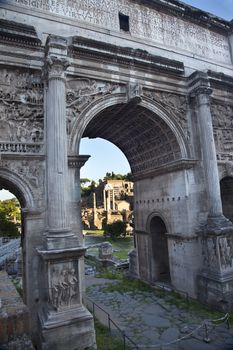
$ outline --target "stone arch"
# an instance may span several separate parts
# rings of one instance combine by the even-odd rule
[[[127,98],[126,94],[122,94],[118,93],[120,94],[109,95],[97,100],[93,102],[81,112],[74,125],[70,137],[70,150],[72,154],[78,153],[79,148],[79,144],[84,133],[89,123],[97,116],[98,116],[109,108],[116,108],[120,106],[120,110],[129,105],[135,108]],[[160,119],[170,130],[174,136],[179,146],[181,159],[186,159],[190,157],[190,151],[189,146],[184,133],[176,120],[173,115],[169,112],[161,105],[157,102],[147,97],[142,96],[140,102],[135,106],[142,109],[142,108],[150,114],[150,119]]]
[[[147,222],[147,231],[149,232],[150,242],[150,253],[151,257],[150,262],[150,279],[152,284],[156,282],[170,283],[171,281],[170,268],[170,264],[167,233],[169,232],[167,220],[164,217],[160,212],[154,212],[149,215]]]
[[[20,203],[22,208],[34,208],[35,206],[35,201],[33,193],[29,186],[24,179],[20,178],[17,174],[7,169],[1,168],[0,169],[0,184],[15,195],[18,199]]]

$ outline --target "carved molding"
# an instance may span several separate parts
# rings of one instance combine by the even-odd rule
[[[73,168],[80,169],[86,162],[90,157],[89,155],[80,155],[76,156],[72,155],[74,156],[68,156],[68,166],[69,168]]]
[[[143,179],[151,177],[160,176],[158,175],[166,174],[170,172],[180,171],[193,168],[198,162],[197,160],[187,160],[183,159],[172,162],[166,164],[151,170],[147,170],[133,174],[132,178],[134,182]]]

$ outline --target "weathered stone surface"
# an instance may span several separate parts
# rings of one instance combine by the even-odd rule
[[[12,341],[17,342],[19,337],[23,337],[29,334],[29,311],[23,302],[21,298],[17,292],[13,284],[10,280],[8,276],[5,271],[0,271],[0,296],[1,300],[0,317],[0,344],[6,344]],[[10,344],[9,347],[10,350]]]
[[[84,266],[84,252],[80,211],[80,168],[89,157],[79,155],[81,137],[102,137],[120,148],[129,161],[135,185],[134,222],[137,260],[133,273],[149,284],[161,283],[167,288],[174,288],[212,304],[230,307],[233,293],[233,264],[232,222],[227,221],[223,215],[231,220],[233,208],[224,191],[220,191],[219,180],[233,176],[232,117],[233,79],[232,53],[233,47],[231,23],[171,0],[145,1],[117,0],[111,1],[37,1],[7,0],[0,3],[3,19],[0,23],[1,64],[0,75],[0,185],[14,193],[21,202],[23,217],[23,276],[25,291],[25,301],[30,310],[30,326],[34,341],[40,348],[52,345],[53,338],[60,332],[60,320],[72,322],[71,333],[77,324],[73,316],[73,308],[80,312],[78,326],[80,334],[73,338],[75,349],[83,350],[81,333],[94,344],[94,329],[90,314],[83,311],[82,301]],[[69,338],[69,329],[63,324],[67,342]],[[121,15],[125,16],[127,26],[122,26]],[[56,324],[50,334],[46,327]],[[89,320],[82,328],[83,317]],[[20,324],[17,332],[22,332]],[[64,339],[62,350],[66,348]]]

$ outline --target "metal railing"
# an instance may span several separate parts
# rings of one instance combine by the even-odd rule
[[[112,319],[109,313],[96,303],[87,297],[85,295],[84,299],[84,303],[88,309],[92,312],[94,318],[95,318],[104,326],[108,328],[109,334],[110,335],[119,339],[122,341],[122,345],[124,350],[139,350],[139,349],[136,343],[128,336],[126,334]],[[108,350],[108,346],[107,341],[105,345],[107,347],[102,349],[103,350]]]

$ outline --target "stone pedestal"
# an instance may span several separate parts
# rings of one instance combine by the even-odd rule
[[[129,257],[129,272],[130,276],[134,278],[138,278],[139,277],[138,274],[138,268],[137,253],[136,249],[132,249],[129,253],[128,255]]]
[[[45,304],[39,315],[41,339],[41,350],[47,350],[53,349],[60,350],[82,350],[95,347],[95,333],[93,327],[93,318],[89,311],[82,305],[81,284],[81,262],[80,258],[84,255],[85,248],[74,248],[74,249],[59,251],[42,251],[38,251],[42,259],[44,268],[43,272],[47,277],[47,284],[44,291]]]
[[[99,259],[102,260],[112,260],[112,256],[113,250],[111,243],[107,242],[104,242],[100,245],[99,250]]]
[[[207,232],[201,239],[203,258],[203,269],[197,278],[198,292],[198,298],[204,303],[211,305],[215,308],[225,311],[232,309],[233,305],[233,231],[231,228],[230,230],[226,230],[219,234]]]

